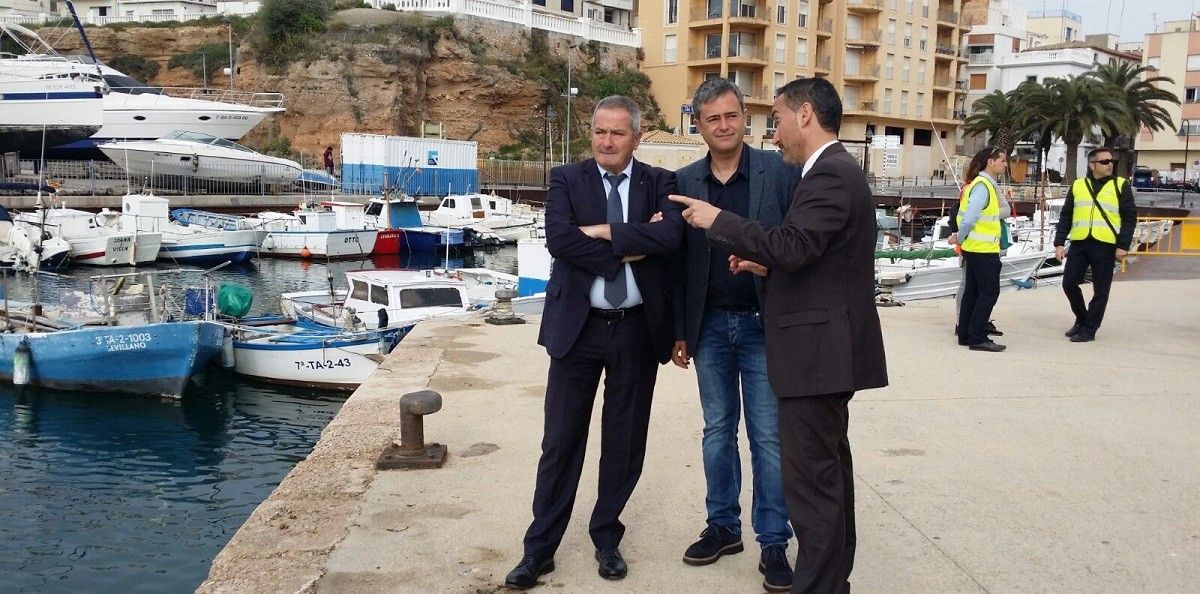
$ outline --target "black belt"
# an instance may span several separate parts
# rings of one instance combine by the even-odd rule
[[[638,314],[642,313],[644,309],[643,304],[639,304],[626,308],[603,309],[601,308],[589,308],[589,314],[590,316],[608,320],[618,320]]]
[[[730,313],[746,315],[747,314],[754,314],[759,312],[759,308],[755,306],[716,306],[713,308]]]

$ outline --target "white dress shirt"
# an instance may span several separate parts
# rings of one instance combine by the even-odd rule
[[[817,149],[807,160],[803,166],[801,178],[805,177],[820,155],[830,146],[838,142],[836,139],[826,143]]]
[[[624,263],[622,273],[626,276],[627,294],[625,301],[618,306],[621,308],[631,307],[642,303],[642,298],[634,277],[630,263]],[[625,178],[618,186],[618,190],[621,200],[624,222],[628,222],[629,212],[629,192],[631,181],[633,160],[631,159],[623,171]],[[605,299],[604,293],[605,281],[604,277],[596,277],[589,294],[591,307],[611,310],[613,306]],[[600,173],[606,200],[612,188],[609,182],[604,176],[609,173],[597,164]]]

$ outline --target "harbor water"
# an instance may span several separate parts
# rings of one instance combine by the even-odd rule
[[[347,394],[267,385],[239,378],[214,365],[193,379],[181,399],[172,400],[116,394],[63,392],[0,385],[0,514],[7,519],[0,527],[0,592],[190,592],[204,580],[211,561],[260,502],[265,499],[291,469],[310,452],[325,425],[337,414]],[[326,288],[331,275],[335,286],[344,286],[344,270],[379,267],[421,268],[445,264],[438,256],[429,255],[324,264],[263,259],[239,269],[223,269],[213,273],[218,281],[235,281],[249,286],[255,293],[254,313],[277,312],[280,292]],[[62,276],[41,276],[36,291],[47,301],[72,290],[86,290],[88,276],[133,269],[78,268]],[[515,274],[517,250],[508,247],[451,257],[450,266],[480,266]],[[28,299],[35,290],[29,277],[8,275],[5,288],[12,299]]]

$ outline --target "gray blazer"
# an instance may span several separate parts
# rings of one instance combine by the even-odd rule
[[[673,291],[674,327],[675,340],[686,340],[689,353],[694,353],[697,347],[707,291],[711,250],[703,230],[686,227],[684,243],[678,255],[678,262],[671,267]],[[749,147],[747,168],[749,179],[749,218],[769,228],[780,225],[789,206],[793,190],[800,179],[801,167],[784,164],[780,153],[756,149]],[[711,173],[706,158],[702,158],[676,171],[679,194],[708,202],[708,185],[705,178]],[[754,277],[761,310],[763,306],[762,282],[760,278]]]

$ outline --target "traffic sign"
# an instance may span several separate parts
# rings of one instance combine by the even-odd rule
[[[681,113],[686,114],[693,114],[693,106],[690,104],[681,104]]]

